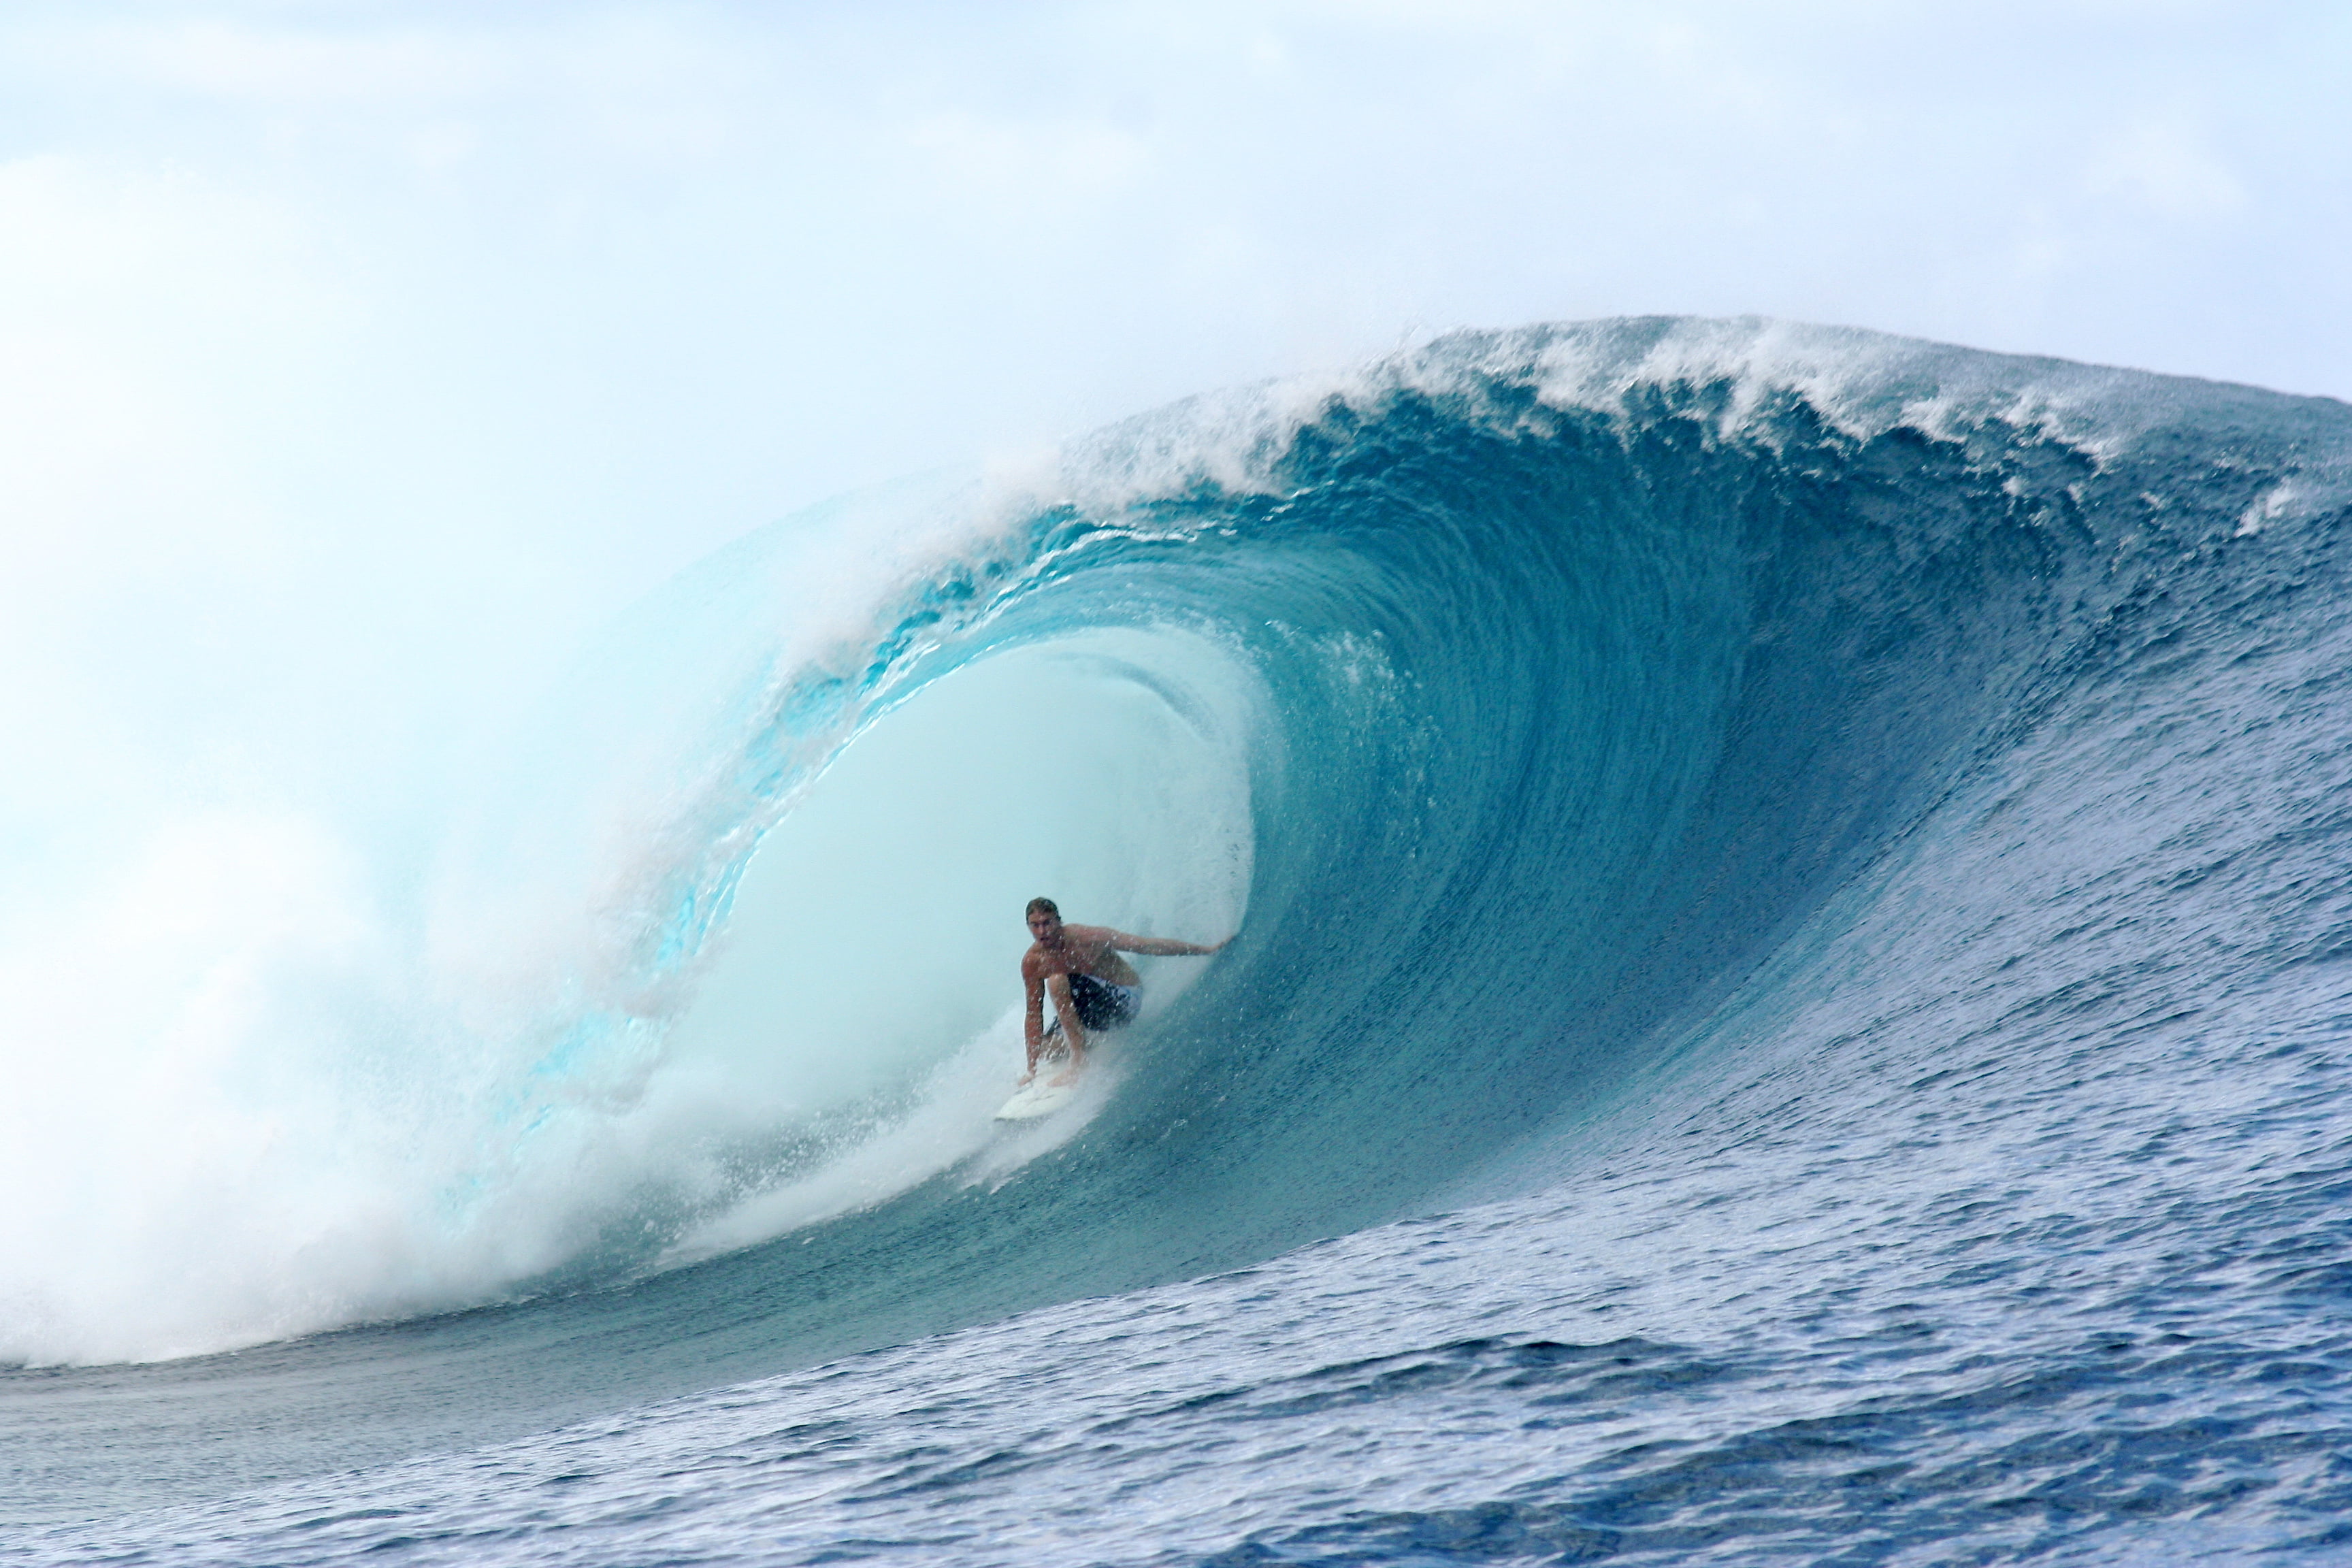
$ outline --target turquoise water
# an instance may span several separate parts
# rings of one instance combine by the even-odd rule
[[[2336,403],[1812,329],[1654,320],[1457,336],[1340,379],[1202,398],[1096,435],[1037,474],[936,478],[818,510],[748,539],[642,605],[549,710],[455,857],[482,900],[593,888],[599,918],[503,1010],[478,1082],[383,1103],[467,1130],[394,1192],[410,1274],[273,1263],[311,1320],[126,1316],[127,1355],[28,1337],[3,1388],[14,1536],[0,1561],[1339,1563],[2333,1559],[2345,1550],[2347,877],[2344,531],[2352,413]],[[1148,1011],[1077,1115],[1013,1136],[986,1120],[1017,1068],[1019,904],[1046,890],[1076,917],[1234,944],[1213,963],[1159,961]],[[150,1360],[166,1329],[214,1354]]]

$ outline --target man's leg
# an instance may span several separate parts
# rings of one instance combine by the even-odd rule
[[[1072,996],[1069,978],[1066,975],[1052,975],[1046,980],[1046,989],[1070,1057],[1070,1067],[1052,1081],[1066,1082],[1084,1065],[1087,1034]]]

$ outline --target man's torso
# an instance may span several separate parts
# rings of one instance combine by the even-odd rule
[[[1048,948],[1040,942],[1032,946],[1024,966],[1042,979],[1060,974],[1084,973],[1115,985],[1139,986],[1139,974],[1110,944],[1110,933],[1101,929],[1066,924],[1063,928],[1063,942],[1058,948]]]

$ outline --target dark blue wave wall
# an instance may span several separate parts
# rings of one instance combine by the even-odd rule
[[[1794,396],[1722,434],[1727,384],[1653,388],[1628,416],[1541,410],[1525,389],[1494,380],[1451,397],[1413,388],[1329,412],[1297,437],[1274,498],[1186,501],[1192,559],[1153,563],[1225,614],[1275,687],[1293,769],[1261,786],[1260,872],[1245,945],[1186,1009],[1195,1029],[1130,1110],[1140,1128],[1214,1096],[1221,1112],[1135,1188],[1137,1205],[1165,1210],[1168,1234],[1199,1237],[1209,1215],[1258,1246],[1394,1212],[1543,1123],[1595,1111],[1678,1021],[1692,1022],[1924,807],[1981,746],[2048,697],[2104,585],[2080,489],[2094,479],[2090,459],[2052,441],[1935,442],[1908,428],[1855,439]],[[1368,681],[1352,656],[1369,645],[1383,679]]]

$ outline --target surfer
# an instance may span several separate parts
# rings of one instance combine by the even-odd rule
[[[1141,1005],[1141,977],[1119,953],[1123,952],[1149,955],[1205,955],[1216,952],[1233,939],[1212,945],[1137,936],[1108,928],[1065,924],[1055,900],[1041,897],[1030,900],[1025,916],[1034,942],[1021,962],[1027,1003],[1024,1027],[1027,1054],[1024,1085],[1034,1077],[1049,1037],[1057,1033],[1066,1042],[1072,1066],[1055,1083],[1071,1081],[1083,1067],[1089,1031],[1113,1030],[1133,1021]],[[1044,1007],[1049,994],[1056,1016],[1050,1029],[1044,1025]]]

